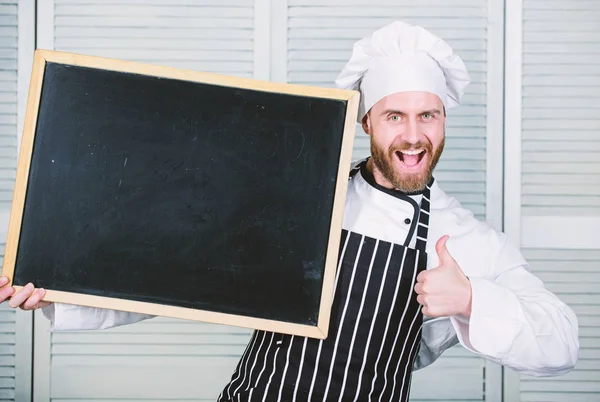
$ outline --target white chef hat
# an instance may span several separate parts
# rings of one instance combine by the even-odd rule
[[[446,109],[458,106],[465,89],[470,81],[470,76],[463,61],[446,42],[421,27],[398,21],[385,26],[355,43],[351,57],[335,81],[338,88],[360,90],[361,96],[358,117],[359,122],[375,103],[393,93],[409,91],[421,91],[434,93],[440,98]]]

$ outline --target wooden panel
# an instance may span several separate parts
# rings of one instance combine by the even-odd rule
[[[532,270],[538,277],[544,281],[548,289],[553,292],[573,309],[579,320],[580,350],[580,360],[572,372],[562,377],[540,378],[522,376],[520,385],[522,401],[538,402],[555,401],[597,401],[600,397],[600,337],[600,250],[525,249],[524,255],[530,262]]]
[[[9,210],[12,197],[17,160],[17,73],[18,61],[17,57],[18,51],[18,8],[16,0],[11,0],[0,3],[0,135],[0,168],[4,173],[0,178],[0,210]]]
[[[16,170],[17,140],[17,107],[18,97],[17,93],[18,43],[18,9],[17,0],[5,0],[0,5],[0,214],[7,217],[10,207]],[[0,401],[14,401],[16,397],[15,389],[17,360],[16,355],[16,311],[3,302],[0,306]],[[5,245],[6,226],[0,227],[0,265],[3,261]]]
[[[113,401],[132,399],[155,400],[215,400],[233,371],[250,338],[251,330],[158,317],[148,321],[104,331],[60,332],[52,334],[52,400],[71,399],[81,400],[102,398]],[[107,382],[115,386],[106,387]]]
[[[523,215],[589,215],[600,216],[600,165],[598,161],[600,120],[597,113],[600,102],[600,23],[600,9],[597,2],[574,0],[524,0],[523,51],[523,108],[522,112],[523,138],[522,171]]]
[[[164,1],[142,2],[131,1],[119,2],[109,5],[104,2],[55,0],[55,49],[105,57],[111,57],[187,69],[249,77],[253,76],[253,62],[254,0],[204,1],[200,2],[180,1],[168,3]]]

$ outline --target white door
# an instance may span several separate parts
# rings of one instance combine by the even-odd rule
[[[507,44],[506,117],[506,227],[510,238],[520,246],[532,269],[578,316],[580,328],[580,360],[574,371],[564,377],[543,379],[521,376],[507,369],[505,387],[507,401],[517,400],[531,402],[587,402],[600,401],[600,218],[600,2],[576,0],[509,0],[507,4],[508,26]]]
[[[22,127],[34,46],[34,4],[15,0],[1,0],[0,5],[0,262],[4,254],[5,244],[17,164],[18,146],[18,133]],[[4,302],[0,307],[0,400],[29,400],[31,396],[32,332],[32,313],[11,309]]]

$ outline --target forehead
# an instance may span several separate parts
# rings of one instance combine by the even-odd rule
[[[442,110],[443,104],[440,98],[435,94],[427,92],[402,92],[389,95],[382,99],[373,106],[373,111],[389,110],[387,109],[400,110],[406,113],[419,113],[423,111],[435,109]]]

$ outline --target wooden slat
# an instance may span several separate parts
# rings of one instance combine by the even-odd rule
[[[52,372],[51,391],[51,398],[61,398],[78,400],[87,398],[120,399],[132,398],[142,400],[155,398],[160,400],[181,399],[211,399],[215,400],[225,385],[237,363],[237,359],[220,357],[197,365],[193,367],[179,368],[171,366],[167,369],[163,366],[123,367],[116,364],[109,369],[98,367],[66,367],[54,368]]]
[[[202,356],[218,356],[235,354],[241,356],[246,345],[241,346],[213,344],[214,345],[185,345],[186,347],[174,343],[168,344],[154,344],[150,345],[142,344],[128,344],[116,342],[113,344],[94,344],[90,345],[74,344],[53,344],[52,349],[52,355],[111,355],[115,357],[129,355],[179,355]]]
[[[482,364],[478,364],[470,367],[458,368],[447,368],[445,367],[437,368],[433,366],[413,373],[411,392],[411,400],[415,399],[432,400],[439,400],[440,396],[448,399],[455,400],[465,399],[470,400],[484,400],[484,387],[481,380],[484,370]],[[453,372],[452,376],[447,375],[450,369]],[[435,381],[435,387],[431,386],[432,381]]]
[[[167,1],[163,0],[54,0],[54,2],[57,6],[64,5],[76,5],[76,6],[84,4],[96,5],[103,4],[130,5],[151,5],[166,8],[174,6],[197,6],[199,2],[196,0],[171,0]],[[246,7],[250,4],[253,4],[253,0],[202,0],[202,5],[209,7],[216,6]]]
[[[521,402],[563,402],[567,401],[570,402],[597,402],[598,400],[597,393],[577,392],[523,392],[521,395]]]
[[[156,332],[146,333],[124,333],[114,334],[105,332],[69,333],[62,334],[58,333],[54,334],[53,339],[53,345],[109,345],[120,344],[139,345],[194,345],[198,346],[207,345],[233,345],[237,347],[241,345],[245,346],[249,340],[249,336],[244,334],[214,334],[169,332],[166,328],[167,333]],[[0,334],[0,341],[3,339]]]
[[[288,0],[288,5],[292,7],[305,6],[327,6],[332,3],[325,3],[321,0]],[[379,6],[395,6],[400,7],[415,6],[414,1],[410,0],[377,0],[376,4]],[[346,0],[335,4],[341,7],[356,7],[360,8],[373,5],[373,2],[368,0]],[[453,0],[452,5],[455,7],[481,7],[481,0]],[[430,7],[447,6],[448,2],[445,0],[429,0],[425,3]]]
[[[101,49],[105,50],[110,49],[112,50],[136,48],[142,53],[150,51],[169,51],[173,52],[182,51],[186,51],[191,48],[197,47],[207,51],[248,52],[253,47],[252,39],[247,36],[245,38],[235,39],[190,39],[156,38],[150,41],[145,38],[132,38],[125,42],[120,37],[111,37],[107,38],[101,37],[92,42],[86,37],[65,38],[61,37],[55,43],[56,47],[63,49],[65,51],[75,51],[84,47],[88,49]]]
[[[79,44],[77,46],[94,46],[96,42],[88,38],[103,39],[103,40],[128,38],[127,43],[138,45],[152,43],[156,40],[169,41],[174,46],[178,46],[179,40],[186,42],[197,40],[202,41],[209,40],[206,38],[213,38],[217,41],[234,40],[247,40],[252,37],[252,29],[229,29],[226,27],[204,27],[200,26],[188,27],[156,27],[150,30],[142,28],[128,27],[114,27],[110,29],[106,29],[106,27],[85,27],[57,26],[55,29],[55,43],[63,43],[67,45]]]
[[[537,10],[548,10],[563,11],[567,8],[570,10],[584,10],[584,11],[593,9],[600,10],[600,4],[595,0],[569,0],[567,4],[564,0],[524,0],[525,8],[532,11]]]
[[[318,28],[320,25],[324,28],[344,28],[353,27],[359,39],[361,30],[366,28],[366,32],[371,32],[372,30],[397,20],[401,19],[409,23],[419,25],[426,27],[435,27],[430,29],[436,33],[444,29],[465,29],[465,20],[461,18],[447,18],[443,16],[438,17],[422,16],[413,17],[400,14],[394,16],[389,14],[383,17],[371,18],[350,17],[325,19],[294,17],[289,18],[289,28]],[[468,26],[476,35],[478,30],[485,30],[487,22],[485,18],[473,18],[468,21]],[[398,12],[401,13],[411,8],[397,8]]]
[[[242,7],[233,7],[225,5],[218,6],[214,5],[212,6],[196,3],[196,6],[176,7],[178,6],[165,7],[165,5],[154,5],[148,4],[143,7],[136,5],[131,5],[124,3],[116,7],[107,7],[99,3],[91,4],[72,4],[64,5],[60,3],[56,4],[54,9],[55,17],[78,17],[87,16],[112,18],[127,15],[137,20],[141,20],[147,17],[157,17],[163,19],[176,18],[205,18],[209,16],[217,18],[229,18],[234,19],[238,18],[250,20],[253,18],[253,1],[245,1]]]
[[[298,7],[290,4],[288,15],[291,17],[316,18],[333,17],[360,17],[368,19],[373,18],[388,18],[390,14],[401,14],[404,18],[411,17],[420,17],[427,16],[428,18],[445,17],[445,18],[458,17],[462,19],[477,18],[486,18],[487,9],[480,4],[473,7],[458,7],[451,5],[432,7],[428,7],[421,4],[413,4],[410,8],[403,5],[391,6],[393,5],[378,6],[377,2],[371,2],[368,7],[342,7],[306,6]]]

